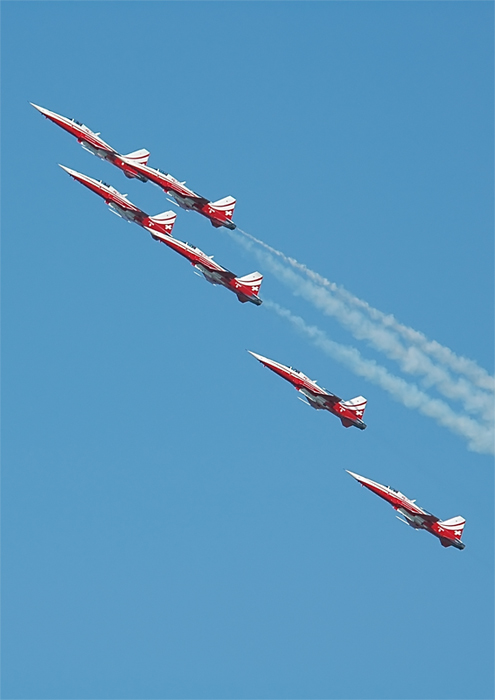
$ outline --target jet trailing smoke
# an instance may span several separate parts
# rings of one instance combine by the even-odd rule
[[[469,449],[481,453],[495,454],[493,427],[480,423],[465,415],[456,413],[450,406],[443,401],[432,397],[413,384],[392,374],[384,367],[373,360],[365,359],[356,348],[343,345],[332,340],[320,329],[315,326],[307,324],[301,317],[273,302],[265,300],[265,306],[290,322],[292,326],[326,354],[344,365],[356,374],[365,378],[382,388],[394,398],[408,408],[417,410],[421,413],[433,419],[440,425],[465,438],[468,442]]]
[[[363,340],[397,364],[404,373],[419,377],[425,388],[434,387],[444,398],[462,403],[463,413],[457,413],[445,402],[432,397],[413,384],[391,374],[383,367],[362,357],[355,348],[347,348],[343,354],[342,347],[318,335],[322,331],[309,326],[286,310],[281,314],[300,330],[304,328],[306,336],[327,352],[332,348],[332,357],[346,363],[352,370],[378,384],[407,406],[432,417],[439,423],[468,439],[470,448],[477,451],[493,453],[494,393],[495,379],[473,361],[458,356],[449,349],[427,339],[424,335],[397,322],[395,318],[377,310],[300,263],[238,228],[239,234],[231,233],[235,240],[261,260],[279,280],[288,285],[295,294],[302,297],[325,314],[337,319],[357,340]],[[349,362],[351,357],[357,358],[354,353],[358,353],[360,361]],[[308,328],[314,329],[312,335],[308,333]],[[367,375],[362,371],[366,365]]]
[[[349,310],[354,308],[369,316],[372,321],[402,337],[411,346],[415,346],[425,354],[436,360],[444,367],[466,377],[471,384],[489,392],[495,392],[495,379],[487,371],[480,367],[472,360],[456,355],[453,351],[437,342],[429,340],[424,334],[398,322],[392,314],[385,314],[354,295],[341,286],[327,279],[296,260],[239,228],[237,230],[250,241],[281,260],[294,269],[304,274],[309,280],[326,289],[335,297],[343,302]]]

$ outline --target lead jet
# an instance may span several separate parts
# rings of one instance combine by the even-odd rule
[[[43,115],[75,137],[84,149],[100,158],[109,162],[122,169],[127,176],[144,180],[133,170],[131,175],[125,171],[131,169],[133,164],[145,165],[150,155],[149,151],[142,149],[133,152],[123,156],[100,138],[99,132],[93,132],[86,126],[77,120],[64,117],[33,103],[29,103]]]
[[[306,402],[314,409],[325,409],[339,417],[345,428],[353,426],[363,430],[367,427],[362,418],[368,401],[362,395],[348,401],[344,401],[335,395],[318,386],[315,380],[310,379],[297,369],[283,365],[253,352],[247,351],[266,367],[291,383],[299,392],[305,396]]]
[[[414,500],[408,499],[405,495],[389,486],[385,486],[350,471],[345,470],[362,485],[390,503],[405,519],[397,518],[415,529],[422,529],[426,530],[439,539],[442,546],[447,547],[452,546],[461,550],[465,548],[465,544],[461,540],[462,533],[466,522],[464,518],[459,516],[443,521],[417,505]]]
[[[150,167],[145,163],[141,163],[135,158],[129,158],[129,156],[123,156],[115,160],[114,164],[123,169],[127,177],[136,177],[143,181],[149,181],[161,188],[174,199],[178,206],[186,210],[193,210],[208,218],[213,226],[218,228],[223,226],[231,230],[235,229],[236,225],[232,220],[236,200],[231,196],[212,202],[185,186],[185,182],[179,181],[169,174]]]
[[[258,296],[263,277],[258,271],[240,278],[236,277],[234,273],[222,267],[213,260],[213,256],[209,256],[195,246],[172,237],[154,232],[153,237],[161,242],[190,261],[193,266],[204,276],[207,281],[214,285],[221,285],[235,293],[241,303],[250,302],[258,306],[262,304],[262,300]]]
[[[99,181],[62,165],[59,166],[73,178],[104,199],[111,211],[127,221],[137,223],[152,234],[159,233],[172,236],[172,230],[177,216],[175,212],[169,211],[154,216],[150,216],[140,209],[127,199],[127,195],[119,193],[115,188],[102,181]]]

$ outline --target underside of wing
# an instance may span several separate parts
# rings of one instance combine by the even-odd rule
[[[331,393],[327,392],[323,393],[325,394],[319,395],[329,404],[333,404],[341,402],[342,400],[341,398]]]
[[[300,390],[304,395],[308,402],[313,408],[320,409],[324,409],[331,408],[340,401],[339,397],[329,393],[317,394],[310,391],[305,387]]]
[[[235,279],[235,274],[227,270],[219,269],[212,263],[209,264],[207,260],[202,260],[195,265],[199,269],[210,278],[210,280],[216,284],[223,283],[221,282],[227,283],[234,279]]]
[[[425,523],[434,523],[439,521],[439,518],[425,511],[421,511],[423,510],[418,508],[419,512],[405,504],[400,505],[400,510],[407,511],[408,514]]]
[[[226,270],[222,271],[218,271],[215,273],[225,281],[227,282],[232,280],[236,278],[236,276],[233,272]]]

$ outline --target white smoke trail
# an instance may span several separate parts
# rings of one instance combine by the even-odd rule
[[[329,339],[326,334],[317,327],[308,325],[302,318],[273,302],[265,300],[265,306],[287,320],[301,333],[311,340],[314,345],[336,360],[345,365],[356,374],[365,378],[385,390],[395,399],[410,409],[414,409],[431,418],[444,427],[466,439],[470,450],[481,453],[495,454],[494,428],[479,423],[466,416],[455,413],[445,402],[431,397],[416,386],[390,373],[383,367],[374,361],[363,358],[359,351],[352,347],[342,345]]]
[[[454,379],[446,368],[437,365],[417,347],[404,345],[393,330],[378,324],[362,313],[358,308],[350,306],[347,302],[332,293],[328,288],[314,282],[310,279],[304,279],[285,265],[277,261],[268,251],[272,251],[271,247],[264,244],[261,249],[256,247],[248,240],[233,234],[234,238],[253,253],[282,281],[291,287],[292,291],[297,293],[312,303],[326,314],[334,317],[359,340],[366,340],[376,348],[398,363],[404,372],[414,375],[422,375],[425,386],[434,386],[447,398],[461,401],[466,411],[472,414],[478,414],[482,420],[493,423],[494,400],[492,395],[480,390],[462,377]],[[275,250],[275,254],[285,262],[287,257]]]
[[[467,358],[456,355],[453,351],[437,342],[429,340],[424,334],[398,322],[392,314],[385,314],[349,292],[344,288],[330,281],[293,258],[288,256],[241,229],[237,230],[251,241],[282,260],[293,268],[304,274],[314,283],[325,288],[348,305],[357,309],[368,315],[371,320],[378,323],[384,328],[392,331],[403,338],[407,343],[416,347],[425,355],[429,356],[442,364],[446,368],[466,377],[476,386],[486,391],[495,391],[495,379],[475,362]]]

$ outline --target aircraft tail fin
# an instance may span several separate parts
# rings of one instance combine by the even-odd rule
[[[367,401],[363,396],[359,396],[349,400],[341,402],[342,406],[356,414],[357,417],[362,418],[366,409]]]
[[[466,521],[462,516],[457,516],[444,521],[438,521],[436,524],[441,543],[444,547],[453,546],[460,549],[464,549],[464,545],[461,541],[463,531]]]
[[[249,301],[257,305],[261,305],[262,301],[259,297],[259,290],[264,276],[258,272],[254,272],[243,277],[237,278],[235,280],[235,291],[239,299],[242,303]]]
[[[348,427],[355,426],[365,430],[366,426],[362,420],[367,403],[367,399],[362,396],[358,396],[348,401],[341,401],[340,405],[354,416],[354,420],[344,416],[339,416],[344,427]]]
[[[172,231],[177,215],[174,211],[167,211],[155,216],[148,217],[143,221],[143,225],[152,233],[155,231],[172,236]]]
[[[227,228],[235,229],[236,227],[232,220],[236,201],[232,196],[228,196],[215,202],[210,202],[208,206],[209,210],[209,214],[213,217],[211,221],[213,226],[218,227],[226,225]]]
[[[125,158],[128,160],[133,161],[141,165],[146,165],[150,156],[150,152],[145,149],[141,149],[136,151],[135,151],[123,156]]]

